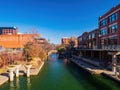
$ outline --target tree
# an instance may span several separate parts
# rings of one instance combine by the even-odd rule
[[[4,66],[8,65],[9,63],[10,65],[10,56],[8,52],[2,52],[1,54],[0,52],[0,57],[2,61],[1,65],[2,64]]]
[[[71,39],[70,38],[69,44],[70,48],[74,48],[75,44],[75,41]]]
[[[47,58],[47,54],[46,54],[45,50],[42,49],[40,52],[39,57],[40,57],[42,61],[46,59]]]
[[[32,59],[33,58],[37,58],[38,57],[42,60],[46,59],[47,55],[47,54],[43,48],[42,48],[40,44],[34,44],[36,43],[32,44],[26,44],[24,49],[24,53],[26,57],[26,58],[28,61]],[[27,56],[26,54],[27,52]]]
[[[49,42],[45,40],[43,46],[42,46],[46,53],[48,53],[51,49],[52,51],[52,46]]]

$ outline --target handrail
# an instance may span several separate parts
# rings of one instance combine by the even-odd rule
[[[84,49],[88,49],[92,50],[90,49],[97,50],[95,49],[107,50],[120,51],[120,45],[102,45],[99,49],[97,46],[93,46],[92,48],[85,47],[87,48],[83,47],[76,48],[79,50],[79,49],[84,50]]]

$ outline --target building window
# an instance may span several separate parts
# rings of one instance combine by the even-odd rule
[[[118,15],[119,14],[116,13],[112,14],[109,18],[109,22],[112,22],[118,19]]]
[[[100,42],[101,47],[102,46],[106,46],[107,44],[107,40],[105,39],[101,39]]]
[[[91,39],[91,34],[89,34],[88,38]]]
[[[117,40],[119,39],[115,36],[116,37],[108,38],[108,44],[111,45],[117,45]]]
[[[92,38],[95,38],[95,33],[92,33]]]
[[[112,33],[113,33],[117,32],[118,28],[118,25],[116,24],[111,26],[110,26],[108,30],[109,34]]]
[[[80,43],[82,41],[82,37],[80,37],[79,40]]]
[[[105,26],[107,24],[107,20],[105,19],[100,22],[100,26]]]
[[[105,29],[101,29],[100,32],[101,37],[102,36],[107,34],[107,29],[103,28]]]
[[[88,38],[88,36],[83,36],[83,40],[87,40]]]

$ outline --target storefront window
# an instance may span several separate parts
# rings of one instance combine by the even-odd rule
[[[112,14],[109,18],[109,22],[112,22],[118,19],[118,15],[119,14],[116,13]]]
[[[116,24],[111,26],[110,26],[108,31],[110,32],[108,33],[113,33],[117,32],[118,28],[118,25]]]
[[[100,26],[105,26],[107,24],[107,20],[105,19],[100,22]]]
[[[107,34],[107,30],[105,29],[101,29],[100,32],[101,37],[102,36]]]

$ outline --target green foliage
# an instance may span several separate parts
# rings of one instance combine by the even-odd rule
[[[29,62],[27,62],[26,65],[31,65],[31,63]]]
[[[12,68],[16,66],[15,65],[11,65],[8,67]]]
[[[16,62],[13,64],[18,65],[19,65],[19,61],[18,63],[16,59]]]

